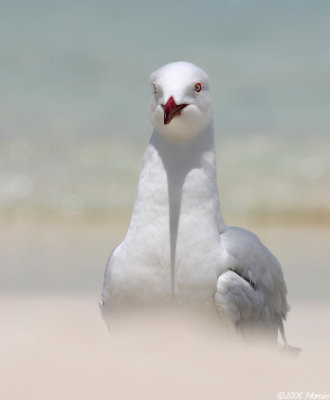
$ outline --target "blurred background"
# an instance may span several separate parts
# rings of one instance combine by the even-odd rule
[[[287,281],[292,310],[287,324],[295,345],[303,346],[316,340],[329,350],[329,325],[317,332],[302,326],[301,321],[318,312],[329,317],[330,173],[330,3],[325,0],[314,2],[303,0],[265,2],[256,0],[154,1],[59,0],[55,2],[40,0],[0,0],[0,283],[4,336],[1,342],[6,356],[3,360],[8,375],[17,376],[17,365],[8,363],[30,349],[32,359],[38,351],[41,330],[45,339],[66,313],[79,319],[70,332],[79,332],[85,318],[97,327],[90,335],[90,345],[97,329],[104,329],[99,320],[97,304],[107,257],[126,232],[134,199],[143,153],[151,134],[151,126],[146,113],[151,90],[148,81],[149,73],[169,61],[186,60],[197,64],[209,73],[214,103],[219,185],[223,215],[229,225],[239,225],[255,231],[281,261]],[[36,333],[35,317],[45,322]],[[82,309],[89,309],[89,318],[83,313]],[[314,392],[326,388],[313,387]],[[26,337],[38,338],[29,342]]]

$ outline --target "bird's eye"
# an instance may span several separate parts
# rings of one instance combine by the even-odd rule
[[[199,82],[197,82],[194,87],[194,91],[196,92],[200,92],[202,88],[201,83]]]
[[[156,94],[157,93],[157,89],[156,84],[157,83],[153,82],[153,93]]]

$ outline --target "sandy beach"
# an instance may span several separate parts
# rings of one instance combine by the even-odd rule
[[[1,228],[1,269],[2,292],[0,305],[1,327],[0,345],[1,353],[0,364],[1,374],[0,399],[9,399],[128,399],[133,397],[137,399],[276,399],[279,392],[303,392],[305,398],[310,393],[329,394],[330,324],[330,310],[327,284],[329,280],[328,229],[324,227],[271,227],[259,226],[252,227],[281,260],[287,279],[291,309],[286,326],[287,335],[290,343],[303,349],[299,357],[288,357],[279,352],[261,346],[247,347],[235,342],[228,342],[218,330],[183,315],[158,314],[124,317],[120,333],[115,324],[109,333],[99,314],[98,301],[105,263],[109,252],[125,231],[125,223],[110,226],[106,224],[74,224],[7,225]]]
[[[2,324],[0,365],[2,381],[0,392],[1,399],[129,399],[166,399],[170,398],[197,399],[276,399],[279,392],[302,392],[329,393],[329,311],[329,307],[323,304],[296,304],[287,326],[288,336],[293,343],[303,347],[301,355],[295,358],[262,347],[246,348],[234,343],[230,345],[214,332],[191,321],[177,318],[153,316],[125,321],[126,330],[119,335],[116,331],[109,334],[99,315],[95,298],[91,297],[1,297],[1,314]]]

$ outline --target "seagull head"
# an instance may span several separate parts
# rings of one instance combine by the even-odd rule
[[[153,93],[149,105],[149,117],[156,131],[164,135],[175,138],[186,137],[194,137],[205,130],[212,123],[213,113],[212,102],[210,94],[208,75],[200,67],[188,62],[174,62],[165,65],[151,74],[150,81]]]

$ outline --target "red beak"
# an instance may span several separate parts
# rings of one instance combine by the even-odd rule
[[[187,106],[187,104],[183,104],[177,105],[174,100],[172,96],[171,96],[165,105],[162,105],[164,112],[164,123],[165,125],[170,123],[170,122],[176,115],[180,115],[181,110]]]

